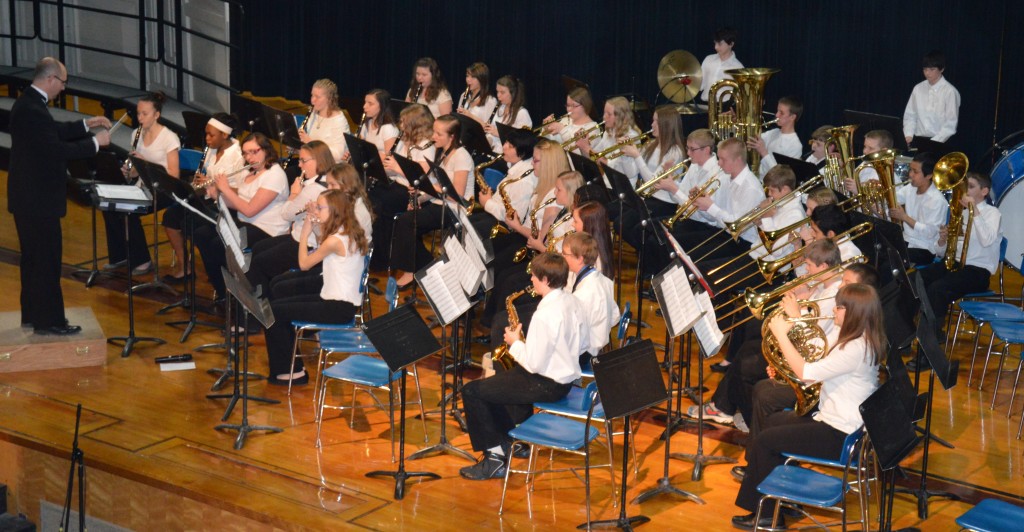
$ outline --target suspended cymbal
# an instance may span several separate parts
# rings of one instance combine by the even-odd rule
[[[694,55],[684,50],[675,50],[665,55],[660,61],[657,74],[659,88],[664,96],[673,102],[684,103],[693,99],[700,90],[702,75],[700,64]]]

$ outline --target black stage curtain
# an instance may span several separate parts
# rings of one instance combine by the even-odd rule
[[[946,77],[959,89],[962,99],[956,147],[968,153],[973,168],[988,169],[992,141],[1024,128],[1023,33],[1014,21],[1024,20],[1024,4],[1015,0],[968,2],[957,0],[868,1],[854,2],[790,1],[566,1],[512,0],[504,2],[456,0],[415,1],[315,0],[284,2],[277,0],[247,0],[242,30],[244,79],[236,80],[236,86],[261,95],[279,95],[307,102],[311,82],[325,76],[337,82],[342,96],[360,99],[367,90],[379,86],[402,98],[409,83],[412,62],[423,55],[436,58],[456,99],[464,88],[464,69],[476,60],[489,64],[493,83],[501,74],[515,74],[526,82],[528,108],[535,121],[549,114],[564,114],[564,95],[559,76],[565,74],[589,83],[599,107],[607,96],[632,92],[651,101],[657,93],[656,70],[660,58],[670,50],[686,49],[700,59],[713,52],[712,34],[717,27],[731,25],[740,32],[735,51],[744,66],[782,69],[767,83],[765,111],[774,111],[776,99],[789,94],[802,98],[806,108],[797,128],[802,140],[821,124],[841,125],[844,108],[901,116],[913,86],[923,79],[919,60],[929,49],[942,49],[947,57]]]

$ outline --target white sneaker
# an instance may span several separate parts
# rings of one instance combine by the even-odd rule
[[[494,375],[495,373],[491,352],[488,352],[483,355],[481,359],[482,377],[486,378]]]
[[[749,433],[750,431],[741,413],[738,412],[732,416],[733,423],[736,429],[744,433]]]
[[[733,424],[733,417],[718,410],[712,401],[704,405],[703,419],[723,424]],[[686,412],[686,416],[696,419],[698,418],[700,413],[699,406],[695,405],[688,408]]]

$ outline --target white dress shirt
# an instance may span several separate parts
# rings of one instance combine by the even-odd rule
[[[530,201],[537,183],[537,179],[532,167],[532,159],[526,159],[518,162],[510,167],[507,175],[495,190],[493,195],[484,205],[484,210],[489,213],[500,222],[505,222],[507,214],[503,199],[498,192],[499,188],[503,190],[508,197],[517,217],[522,224],[525,220],[530,206]]]
[[[999,261],[999,249],[1002,237],[1001,214],[997,208],[986,203],[975,204],[975,211],[965,264],[985,269],[994,274]],[[956,257],[958,261],[962,253],[963,241],[963,230],[958,240]],[[946,250],[945,246],[939,247],[935,242],[934,250],[937,256],[943,257]],[[962,210],[963,227],[966,227],[968,216],[967,208]]]
[[[903,122],[904,136],[913,136],[928,137],[937,142],[944,142],[956,133],[958,121],[958,112],[960,104],[960,94],[943,76],[933,86],[926,80],[919,83],[913,89],[904,113]]]
[[[576,298],[561,289],[553,289],[542,298],[531,320],[530,329],[525,341],[518,340],[510,346],[509,352],[520,366],[532,373],[541,375],[563,384],[571,383],[580,377],[579,357],[587,348],[590,342],[590,334],[584,311]]]
[[[637,185],[637,177],[640,173],[637,162],[632,157],[620,156],[607,161],[607,165],[611,168],[625,175],[629,180],[631,187],[635,189]],[[598,140],[591,144],[591,153],[594,154],[606,150],[619,143],[619,141],[612,131],[606,130]],[[631,128],[622,136],[628,138],[637,136],[641,133],[635,128]],[[610,183],[606,183],[610,189]]]
[[[789,201],[776,209],[775,215],[770,217],[766,216],[761,218],[760,227],[766,232],[786,227],[806,218],[806,213],[799,201],[794,199]],[[767,260],[775,260],[783,257],[794,251],[794,244],[788,243],[785,245],[775,247],[772,253],[766,255],[764,247],[756,247],[749,252],[749,256],[756,259],[767,258]]]
[[[678,146],[672,146],[665,157],[661,157],[661,147],[659,146],[654,149],[646,160],[642,159],[642,155],[634,159],[634,161],[641,177],[645,183],[664,172],[666,168],[670,168],[683,160],[682,151]],[[667,191],[658,189],[651,197],[667,203],[674,203],[673,195]],[[672,179],[679,183],[686,173],[677,173]]]
[[[775,152],[792,158],[799,159],[802,154],[802,145],[798,136],[795,132],[791,133],[782,133],[781,129],[775,128],[765,132],[760,136],[764,142],[768,152],[766,156],[762,157],[759,168],[759,176],[763,178],[767,171],[777,165],[774,155]]]
[[[495,125],[499,123],[508,125],[514,129],[528,128],[532,128],[533,124],[532,120],[526,108],[520,108],[509,125],[504,119],[506,104],[499,104],[497,112],[489,123]],[[502,149],[500,137],[487,133],[487,139],[494,153],[502,153]],[[490,112],[483,120],[490,118]]]
[[[822,382],[819,403],[819,411],[812,415],[815,420],[825,423],[846,434],[852,433],[864,424],[858,406],[878,388],[878,366],[873,364],[866,340],[862,337],[850,341],[843,345],[834,347],[827,356],[815,362],[805,363],[803,371],[803,381],[807,383]],[[833,335],[830,339],[831,346],[838,337],[838,331],[833,331]]]
[[[723,61],[717,53],[708,55],[703,61],[701,67],[702,72],[701,87],[701,99],[708,101],[711,86],[716,82],[723,79],[731,79],[731,76],[725,73],[726,70],[743,68],[742,64],[736,57],[734,51],[729,58]]]
[[[714,218],[716,227],[723,228],[725,223],[736,221],[744,215],[756,208],[765,197],[761,184],[748,167],[744,167],[740,174],[733,178],[726,180],[719,189],[724,189],[721,203],[716,202],[707,210],[707,214]],[[759,242],[754,224],[750,224],[746,230],[740,235],[742,239],[752,244]]]
[[[282,217],[281,212],[288,195],[289,189],[287,178],[281,166],[275,164],[248,183],[242,180],[237,190],[238,197],[250,202],[260,189],[267,189],[276,194],[272,201],[258,213],[251,217],[239,213],[238,218],[243,222],[249,223],[264,231],[268,236],[278,236],[288,232],[291,224]]]
[[[306,215],[305,207],[310,201],[314,201],[319,197],[320,193],[326,190],[325,181],[321,176],[315,176],[305,179],[301,176],[296,179],[302,180],[302,188],[294,199],[287,200],[281,210],[281,216],[287,221],[291,223],[291,235],[295,241],[301,243],[302,228]],[[306,244],[309,247],[317,247],[316,236],[312,231],[308,236]]]
[[[347,152],[347,145],[343,134],[350,132],[350,125],[344,112],[340,111],[328,118],[324,118],[315,112],[303,123],[303,128],[312,140],[319,140],[325,143],[330,149],[336,163],[342,162],[344,156]]]
[[[570,121],[559,133],[546,135],[546,137],[562,144],[573,138],[576,134],[582,130],[590,129],[598,124],[594,120],[589,120],[585,123],[580,125],[574,124]],[[580,154],[578,146],[574,143],[566,147],[566,151],[570,151],[575,153]],[[595,132],[591,132],[591,137],[594,137]]]
[[[614,296],[614,282],[595,268],[585,269],[579,272],[584,275],[568,287],[572,290],[572,294],[580,303],[585,315],[586,322],[590,329],[589,340],[589,345],[585,350],[592,355],[597,355],[609,342],[610,332],[619,319],[620,315]]]
[[[713,154],[703,165],[691,164],[680,183],[676,192],[673,196],[675,203],[682,205],[689,201],[689,193],[691,189],[703,186],[709,179],[716,178],[720,181],[718,188],[711,197],[716,204],[721,202],[725,193],[726,182],[730,177],[719,168],[717,156]],[[716,221],[711,215],[704,211],[697,210],[690,219],[711,225],[716,225]]]
[[[907,214],[915,220],[915,226],[911,227],[906,222],[902,223],[905,239],[909,248],[923,249],[931,251],[938,236],[939,227],[945,224],[948,212],[948,203],[932,183],[923,195],[912,186],[899,187],[896,195],[898,203],[902,204]]]

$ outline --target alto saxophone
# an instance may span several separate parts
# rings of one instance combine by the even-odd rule
[[[518,177],[510,179],[505,179],[497,186],[497,191],[505,209],[505,219],[517,218],[518,214],[513,205],[506,189],[506,187],[519,181],[527,177],[533,173],[532,167]],[[490,238],[494,239],[500,234],[506,234],[509,232],[507,227],[499,222],[492,227],[490,234]]]
[[[555,198],[553,197],[545,201],[529,212],[529,217],[531,221],[531,237],[536,240],[539,236],[539,228],[537,224],[537,213],[555,202]],[[517,263],[523,261],[528,256],[529,252],[528,246],[524,246],[516,251],[512,260]]]
[[[532,285],[509,295],[506,299],[506,310],[508,314],[508,318],[509,328],[515,329],[520,323],[518,315],[513,302],[519,297],[528,292],[533,296],[535,295]],[[510,347],[506,344],[502,344],[492,352],[492,362],[500,364],[504,369],[508,370],[512,368],[514,363],[514,359],[509,352]],[[520,330],[520,340],[526,340]]]
[[[553,223],[549,228],[545,239],[547,243],[547,248],[545,249],[549,252],[558,252],[556,246],[568,235],[575,232],[575,230],[570,228],[568,231],[557,237],[554,236],[555,230],[561,225],[572,220],[572,212],[570,212],[565,215]]]

